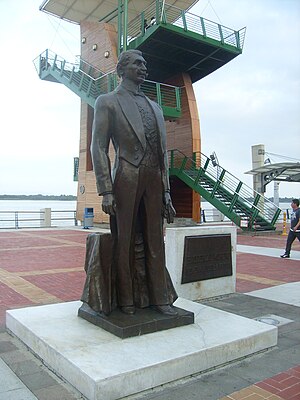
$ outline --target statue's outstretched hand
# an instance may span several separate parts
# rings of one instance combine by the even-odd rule
[[[174,218],[176,214],[176,212],[173,206],[171,198],[169,192],[165,192],[164,198],[163,213],[164,218],[167,220],[167,223],[172,223],[174,222]]]
[[[114,195],[110,193],[108,193],[103,195],[102,205],[102,209],[104,213],[111,215],[115,215],[116,204],[115,203]]]

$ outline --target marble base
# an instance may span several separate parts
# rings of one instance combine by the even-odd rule
[[[45,364],[59,376],[61,376],[90,400],[114,400],[192,375],[271,347],[277,345],[277,327],[272,326],[203,305],[182,299],[177,299],[175,306],[194,312],[195,324],[125,339],[121,339],[76,316],[81,303],[79,301],[11,310],[6,312],[6,327],[41,358]]]
[[[179,297],[194,301],[227,294],[235,292],[236,284],[236,226],[220,225],[214,226],[181,227],[169,228],[166,229],[166,238],[165,242],[166,262],[167,268],[169,272],[175,289]],[[221,234],[230,234],[231,238],[232,275],[217,278],[202,280],[194,282],[181,284],[184,253],[184,241],[186,236],[217,235]]]

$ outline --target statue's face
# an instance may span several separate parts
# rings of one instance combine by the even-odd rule
[[[123,79],[126,79],[131,80],[137,84],[140,84],[144,82],[146,78],[147,74],[146,62],[144,58],[140,55],[136,54],[132,54],[130,57],[128,64],[124,67],[123,68]]]

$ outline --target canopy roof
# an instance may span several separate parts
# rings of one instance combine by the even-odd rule
[[[262,166],[246,172],[246,174],[253,174],[251,175],[261,174],[269,178],[264,180],[273,180],[291,182],[300,182],[300,163],[285,162],[285,163],[266,164]]]
[[[44,0],[40,7],[40,10],[47,13],[67,21],[79,24],[83,21],[99,21],[99,20],[115,10],[118,6],[118,0]],[[155,0],[128,0],[128,21],[130,21],[152,4]],[[166,0],[167,5],[172,5],[178,7],[178,17],[180,14],[180,9],[186,10],[193,6],[199,0]],[[109,22],[117,26],[117,19],[115,18]]]

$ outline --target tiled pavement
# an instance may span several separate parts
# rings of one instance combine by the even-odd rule
[[[164,400],[195,399],[205,400],[230,399],[245,399],[249,400],[270,399],[281,399],[300,400],[300,314],[299,307],[246,295],[250,291],[276,286],[291,282],[300,282],[300,246],[298,242],[293,245],[295,257],[288,260],[283,260],[274,256],[270,249],[284,249],[286,237],[274,234],[258,235],[238,235],[238,249],[243,250],[237,254],[237,293],[222,298],[207,300],[208,305],[251,318],[272,314],[287,318],[294,321],[279,327],[279,342],[276,348],[207,373],[192,377],[176,384],[171,384],[135,398]],[[53,374],[18,341],[5,332],[5,309],[75,300],[80,297],[84,281],[84,271],[85,239],[89,232],[82,229],[37,230],[0,231],[0,355],[5,364],[0,364],[0,400],[73,400],[84,398]],[[258,255],[247,252],[247,246],[265,247],[265,252],[260,250]],[[12,382],[12,386],[8,386],[7,381]],[[255,248],[251,247],[252,253]]]

